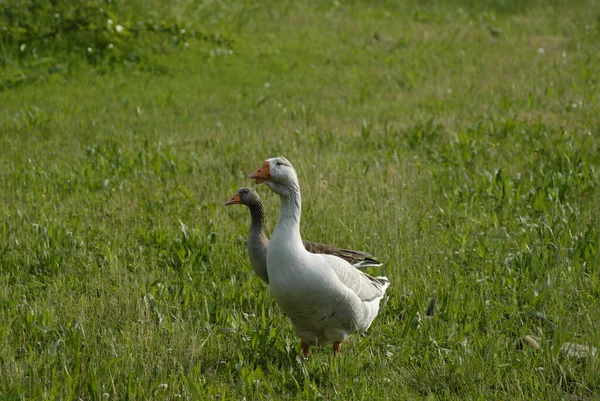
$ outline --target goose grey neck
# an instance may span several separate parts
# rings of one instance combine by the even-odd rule
[[[260,234],[264,234],[264,209],[263,205],[261,201],[257,201],[247,205],[250,211],[251,217],[251,230]]]

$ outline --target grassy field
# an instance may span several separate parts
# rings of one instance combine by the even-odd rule
[[[189,45],[153,56],[156,68],[137,69],[118,66],[107,72],[73,60],[66,72],[0,91],[0,398],[5,399],[113,399],[326,400],[499,399],[590,400],[600,398],[599,354],[579,360],[560,353],[564,342],[600,346],[600,4],[596,1],[447,1],[365,2],[340,0],[317,5],[310,2],[173,2],[168,8],[176,18],[232,40],[230,47],[190,40]],[[250,218],[245,208],[223,206],[238,187],[254,185],[246,178],[266,157],[285,155],[298,170],[303,197],[302,235],[307,239],[368,251],[386,264],[370,272],[387,275],[392,282],[384,307],[365,337],[353,336],[334,360],[330,348],[314,349],[308,362],[301,361],[299,341],[263,284],[252,272],[244,244]],[[256,188],[266,203],[269,232],[275,225],[280,200],[263,185]],[[128,2],[122,18],[161,10],[160,3]],[[439,299],[439,310],[432,319],[424,314],[430,296]],[[525,335],[538,337],[539,350],[522,344]]]

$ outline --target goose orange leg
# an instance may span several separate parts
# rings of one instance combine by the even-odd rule
[[[308,359],[309,349],[309,345],[303,342],[301,342],[303,358],[306,359]]]
[[[333,349],[334,355],[336,355],[340,354],[341,350],[341,342],[337,341],[333,343]]]

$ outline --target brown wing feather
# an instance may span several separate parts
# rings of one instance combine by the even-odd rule
[[[375,259],[369,254],[365,252],[343,249],[328,245],[309,241],[303,241],[306,250],[312,253],[319,254],[327,254],[336,256],[341,258],[352,264],[363,262],[374,265],[381,265],[381,263]]]

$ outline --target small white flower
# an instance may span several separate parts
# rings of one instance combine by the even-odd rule
[[[189,42],[185,41],[187,42],[184,42],[184,46],[185,48],[189,48],[190,44],[189,46]]]
[[[112,19],[108,19],[107,22],[108,25],[112,25],[113,24],[113,20]]]
[[[119,33],[123,31],[124,29],[124,27],[120,25],[116,25],[115,29],[117,33]]]
[[[20,47],[20,51],[23,52],[24,52],[26,48],[26,44],[21,44]]]
[[[58,19],[59,17],[60,19],[60,14],[58,13],[56,13],[55,12],[54,17]]]
[[[180,32],[182,35],[186,33],[186,30],[185,29],[181,29]]]
[[[544,55],[545,53],[545,49],[541,47],[537,49],[538,56],[539,55]]]
[[[159,388],[164,390],[168,388],[168,384],[166,383],[161,383],[159,386]]]
[[[88,53],[92,53],[93,51],[94,50],[90,47],[87,48]]]
[[[109,49],[113,49],[114,47],[114,46],[111,42],[108,46]]]

